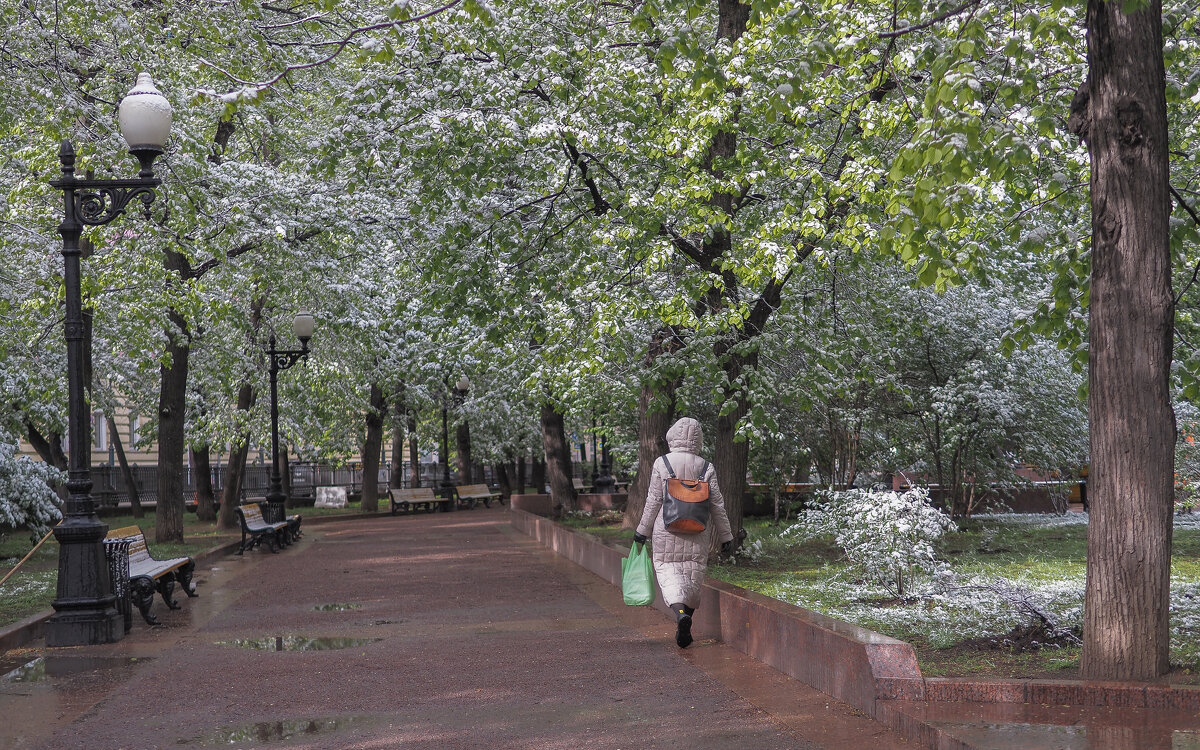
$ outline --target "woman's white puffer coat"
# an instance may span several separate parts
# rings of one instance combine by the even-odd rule
[[[660,589],[666,604],[683,604],[693,608],[698,605],[713,533],[720,544],[732,540],[733,536],[713,464],[709,464],[704,477],[698,476],[706,461],[700,456],[703,440],[701,426],[697,420],[685,417],[677,421],[667,432],[666,439],[671,451],[667,457],[678,479],[703,479],[709,483],[711,507],[710,521],[705,531],[698,534],[676,534],[665,529],[661,513],[668,474],[661,456],[654,464],[642,518],[637,530],[639,534],[652,538],[653,561]]]

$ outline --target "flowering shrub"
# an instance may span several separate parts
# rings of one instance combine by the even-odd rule
[[[843,550],[852,566],[867,582],[880,585],[897,597],[904,597],[916,577],[932,577],[945,568],[946,564],[936,558],[933,542],[953,525],[949,516],[930,504],[927,489],[916,488],[906,492],[855,490],[822,493],[824,501],[816,509],[805,511],[799,523],[787,530],[786,534],[798,533],[804,536],[830,535]]]
[[[50,486],[50,482],[60,481],[65,477],[57,469],[24,456],[17,456],[15,444],[0,442],[0,527],[27,528],[35,541],[45,534],[62,517],[57,505],[57,498]]]
[[[766,551],[762,539],[755,539],[754,541],[745,544],[733,553],[731,562],[736,564],[739,559],[751,562],[756,562],[764,558]]]

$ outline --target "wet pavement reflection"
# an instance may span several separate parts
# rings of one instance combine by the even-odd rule
[[[1185,710],[1016,704],[932,703],[926,704],[897,702],[910,714],[977,750],[1200,750],[1200,715]]]
[[[337,650],[362,646],[382,640],[381,638],[356,638],[322,637],[312,638],[290,635],[251,639],[235,639],[224,641],[216,641],[217,645],[234,646],[240,648],[267,651],[318,651]]]
[[[181,746],[214,747],[222,747],[250,742],[257,744],[279,742],[328,734],[369,721],[368,717],[309,718],[252,723],[229,727],[225,727],[195,738],[178,740],[176,744]]]
[[[124,667],[151,660],[152,659],[127,656],[50,655],[34,659],[0,676],[0,684],[38,682],[56,677],[64,677],[86,672]]]

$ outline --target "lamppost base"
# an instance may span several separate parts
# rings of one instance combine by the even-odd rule
[[[96,645],[120,641],[124,636],[124,618],[116,608],[108,564],[102,540],[108,527],[93,517],[69,517],[55,529],[54,534],[60,546],[56,599],[52,603],[55,612],[46,623],[46,642],[48,646]]]
[[[436,494],[440,497],[449,499],[453,501],[456,497],[456,485],[448,478],[443,478],[438,485],[438,490]],[[457,502],[451,502],[445,505],[446,510],[451,511],[457,510]]]
[[[89,645],[98,645],[117,642],[124,637],[124,618],[111,602],[107,609],[91,608],[83,610],[57,611],[46,623],[45,637],[46,645],[50,647],[59,647]]]

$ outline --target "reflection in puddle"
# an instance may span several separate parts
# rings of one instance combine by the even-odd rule
[[[1053,748],[1057,750],[1091,750],[1095,746],[1089,743],[1087,727],[1079,725],[1062,725],[1015,722],[982,722],[962,725],[956,722],[930,722],[935,725],[950,730],[954,737],[982,750],[1028,746]]]
[[[1171,750],[1200,750],[1200,733],[1196,730],[1187,730],[1179,729],[1172,732],[1171,741]]]
[[[334,732],[360,721],[364,717],[342,717],[322,719],[298,719],[248,724],[224,728],[196,738],[177,741],[178,745],[189,745],[193,744],[205,747],[225,746],[242,742],[254,742],[261,743],[282,741],[304,736]]]
[[[353,603],[332,603],[330,604],[323,604],[315,606],[314,609],[318,611],[345,611],[362,609],[362,605]]]
[[[298,636],[276,636],[257,639],[237,639],[226,641],[218,641],[216,645],[228,645],[246,649],[270,651],[313,651],[336,650],[361,646],[379,641],[381,638],[333,638],[329,637],[313,638]]]
[[[0,683],[21,683],[38,682],[51,678],[62,677],[99,670],[123,667],[150,660],[149,658],[129,657],[61,656],[48,656],[35,659],[1,676]]]
[[[0,682],[7,683],[13,683],[34,682],[46,679],[45,666],[45,659],[39,658],[7,673],[0,678]]]

